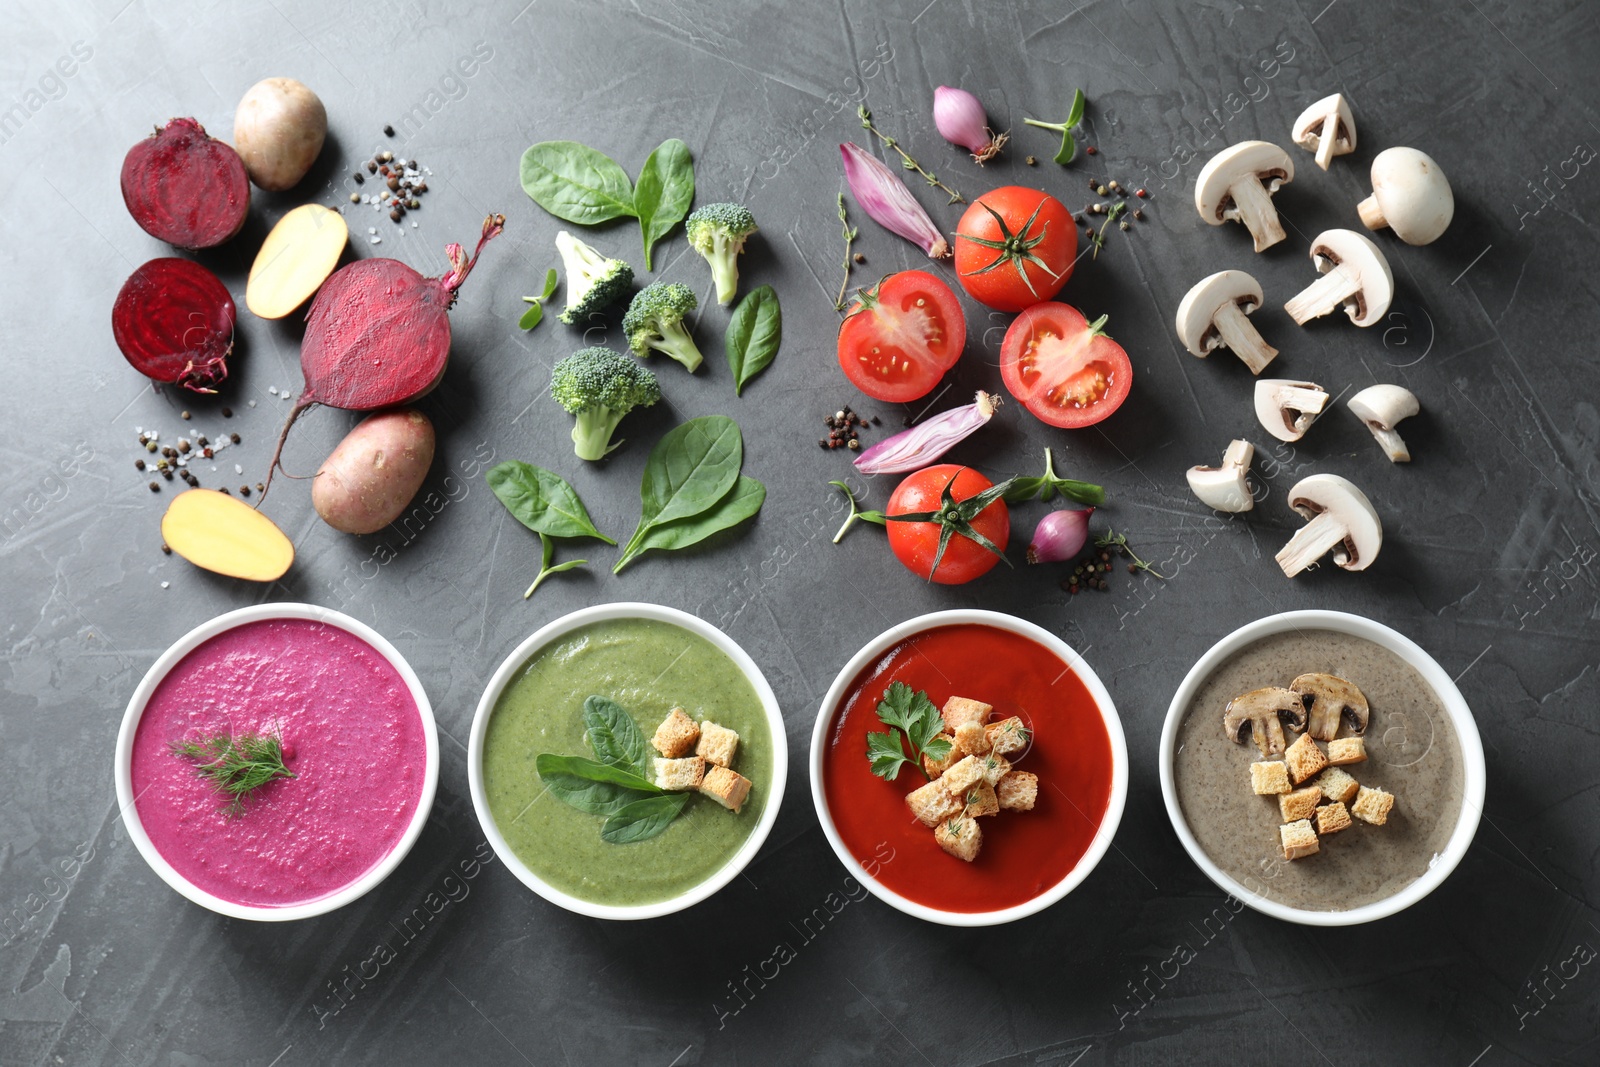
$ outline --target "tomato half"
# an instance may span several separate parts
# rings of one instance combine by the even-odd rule
[[[960,357],[966,342],[966,323],[958,299],[947,283],[926,271],[905,271],[887,276],[871,288],[860,291],[838,333],[838,359],[847,378],[864,393],[882,402],[905,403],[927,395]]]
[[[977,198],[962,216],[955,237],[955,266],[962,285],[973,299],[1000,311],[1019,311],[1055,296],[1070,278],[1076,261],[1078,236],[1071,214],[1059,200],[1041,191],[1018,186],[1006,186],[991,191]]]
[[[1124,402],[1131,388],[1132,364],[1123,348],[1103,332],[1106,316],[1091,324],[1078,309],[1057,301],[1033,305],[1016,318],[1006,332],[1001,349],[1001,374],[1007,390],[1035,416],[1056,427],[1073,428],[1090,426],[1110,416]]]
[[[889,544],[896,558],[916,575],[940,584],[961,584],[983,575],[1000,562],[1000,556],[961,534],[951,536],[936,573],[932,573],[942,527],[936,522],[891,522],[886,523]],[[991,488],[993,482],[975,470],[955,464],[939,464],[907,476],[891,495],[885,513],[889,516],[940,511],[945,486],[950,485],[953,501],[960,502]],[[1010,530],[1008,506],[998,499],[971,518],[970,527],[1003,551],[1007,545]]]

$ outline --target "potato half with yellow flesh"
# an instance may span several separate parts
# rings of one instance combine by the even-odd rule
[[[169,548],[195,565],[226,576],[255,581],[275,581],[287,571],[295,556],[292,542],[268,517],[233,496],[208,489],[192,489],[175,496],[162,519],[162,535]]]
[[[273,228],[263,243],[249,274],[245,299],[248,308],[257,316],[266,319],[284,318],[310,298],[334,270],[348,240],[348,226],[339,213],[317,204],[306,204],[291,210]]]

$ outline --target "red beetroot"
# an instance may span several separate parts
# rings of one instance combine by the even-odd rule
[[[113,307],[112,324],[116,344],[133,367],[158,382],[178,384],[197,392],[210,393],[227,377],[226,359],[232,352],[236,315],[235,305],[225,286],[212,271],[192,261],[176,258],[156,258],[138,267],[120,290]]]
[[[185,249],[210,248],[225,242],[240,231],[248,214],[250,194],[247,172],[237,153],[226,143],[209,137],[199,122],[192,118],[175,118],[127,151],[121,172],[121,188],[127,208],[137,223],[150,235]]]

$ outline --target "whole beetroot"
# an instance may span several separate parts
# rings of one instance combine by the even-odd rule
[[[121,190],[130,214],[148,234],[181,248],[198,249],[214,247],[233,237],[243,226],[249,210],[250,194],[248,174],[238,154],[227,144],[208,136],[201,124],[193,118],[175,118],[127,151],[121,171]]]
[[[188,260],[170,257],[153,259],[135,270],[120,290],[113,307],[112,324],[116,344],[133,367],[157,382],[177,384],[200,393],[213,393],[228,374],[226,359],[232,353],[236,314],[235,304],[223,283],[207,268]]]

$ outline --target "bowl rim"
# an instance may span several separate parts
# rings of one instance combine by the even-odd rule
[[[430,702],[418,676],[395,646],[373,628],[336,610],[308,603],[284,602],[249,606],[228,611],[196,626],[168,647],[146,672],[129,701],[119,731],[114,758],[114,779],[119,811],[129,836],[149,866],[173,889],[192,902],[228,917],[265,922],[285,922],[327,914],[361,897],[382,882],[409,853],[430,816],[436,792],[440,760],[436,723]],[[182,659],[204,642],[247,623],[280,619],[303,619],[339,628],[369,644],[398,672],[411,694],[424,728],[425,764],[422,787],[412,818],[391,850],[364,874],[337,891],[310,901],[280,906],[251,905],[226,900],[191,883],[176,870],[150,840],[137,811],[131,781],[131,754],[137,727],[156,688]]]
[[[788,768],[788,742],[782,713],[776,697],[759,666],[737,642],[706,621],[680,609],[645,602],[627,601],[586,606],[556,618],[519,643],[496,669],[477,704],[468,741],[468,781],[473,807],[480,827],[500,860],[519,881],[549,902],[573,912],[595,918],[618,920],[638,920],[662,917],[688,908],[714,895],[745,869],[764,843],[777,818],[786,785]],[[612,905],[587,901],[545,882],[516,855],[499,831],[488,804],[483,779],[483,746],[492,710],[511,679],[534,654],[558,638],[584,625],[620,619],[642,619],[671,623],[705,639],[731,659],[752,685],[766,714],[773,747],[773,772],[763,813],[737,851],[711,876],[681,893],[664,900],[634,905]]]
[[[889,628],[870,640],[841,668],[822,701],[812,732],[810,760],[811,792],[818,819],[832,849],[849,872],[881,900],[904,913],[931,922],[954,927],[984,927],[1008,923],[1038,913],[1061,900],[1085,880],[1110,848],[1125,808],[1129,776],[1129,761],[1125,736],[1116,706],[1104,684],[1082,656],[1062,639],[1034,622],[1002,612],[985,609],[955,608],[921,614]],[[987,625],[1032,639],[1059,656],[1084,682],[1105,724],[1112,754],[1112,780],[1107,806],[1095,836],[1074,867],[1058,882],[1027,902],[987,912],[955,912],[919,903],[883,885],[845,846],[829,811],[822,777],[828,730],[849,685],[867,665],[896,644],[915,634],[951,625]]]
[[[1460,862],[1470,846],[1482,814],[1486,785],[1486,765],[1479,731],[1469,706],[1448,674],[1429,653],[1397,630],[1364,616],[1324,609],[1306,609],[1275,613],[1239,627],[1213,644],[1188,671],[1170,702],[1159,747],[1159,774],[1165,808],[1181,844],[1200,869],[1221,889],[1263,914],[1303,925],[1329,927],[1356,925],[1384,918],[1404,910],[1436,889]],[[1461,810],[1450,839],[1421,876],[1388,898],[1342,911],[1320,911],[1284,905],[1253,891],[1213,863],[1190,831],[1177,798],[1173,767],[1178,726],[1197,689],[1222,662],[1246,646],[1272,634],[1309,629],[1329,630],[1363,638],[1392,652],[1417,671],[1437,695],[1456,733],[1463,771]]]

